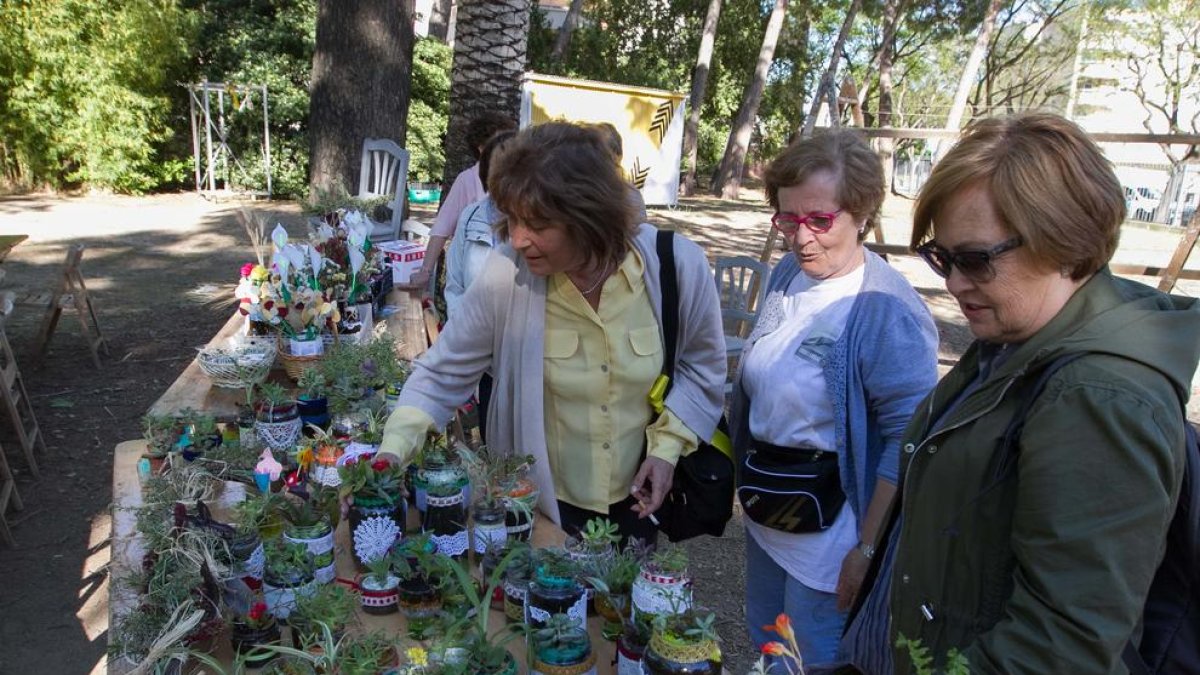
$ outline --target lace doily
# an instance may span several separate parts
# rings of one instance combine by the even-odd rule
[[[469,535],[466,530],[462,530],[452,535],[432,535],[431,539],[435,545],[437,552],[451,557],[460,555],[466,552],[469,547]]]
[[[255,423],[255,429],[259,440],[272,450],[283,451],[292,449],[296,444],[301,434],[302,426],[302,420],[298,417],[285,422],[265,422],[259,421]]]
[[[381,516],[372,516],[362,521],[353,532],[354,550],[361,561],[368,562],[386,555],[400,534],[400,529],[392,519]]]
[[[250,577],[259,581],[263,579],[265,563],[265,553],[263,545],[260,543],[246,560],[241,562],[237,568],[237,574],[241,577]]]

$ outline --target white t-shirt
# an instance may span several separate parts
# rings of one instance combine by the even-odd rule
[[[747,352],[742,369],[742,382],[750,401],[750,430],[755,439],[778,446],[836,451],[835,417],[820,363],[843,333],[854,300],[863,283],[865,264],[843,276],[825,280],[815,280],[802,273],[796,275],[782,299],[783,319],[777,329],[760,337]],[[858,526],[853,511],[846,504],[826,531],[792,535],[745,520],[748,533],[788,574],[813,590],[834,593],[843,558],[858,541]]]

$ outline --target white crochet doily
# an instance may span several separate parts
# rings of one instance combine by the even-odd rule
[[[437,552],[451,557],[460,555],[466,552],[469,547],[469,535],[466,530],[462,530],[452,535],[432,535],[431,539],[435,545]]]
[[[367,562],[386,555],[400,534],[400,529],[392,519],[384,516],[372,516],[362,521],[353,532],[354,549],[360,560]]]

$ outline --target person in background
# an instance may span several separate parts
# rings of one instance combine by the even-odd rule
[[[605,122],[594,125],[604,134],[608,146],[618,167],[621,167],[623,156],[623,143],[621,135],[613,124]],[[640,190],[631,183],[627,183],[629,200],[635,212],[635,221],[639,223],[648,222],[648,216],[644,200]],[[621,172],[624,177],[624,171],[622,167]]]
[[[848,610],[858,592],[873,553],[872,544],[896,489],[901,434],[919,401],[936,381],[938,335],[929,310],[904,277],[862,243],[870,229],[877,226],[885,189],[879,157],[852,131],[831,131],[790,145],[768,167],[765,178],[767,195],[776,212],[771,221],[792,249],[770,274],[765,303],[747,343],[734,384],[729,428],[739,462],[738,494],[746,517],[746,616],[750,634],[759,647],[774,639],[765,630],[781,612],[791,617],[804,665],[833,662]]]
[[[493,227],[501,217],[492,199],[485,193],[484,197],[462,210],[446,258],[446,287],[445,291],[448,319],[452,318],[463,295],[482,269],[487,257],[496,243]],[[479,162],[479,177],[486,187],[492,160],[496,153],[502,152],[503,144],[517,134],[514,130],[498,132],[484,145]]]
[[[457,176],[439,210],[431,231],[422,267],[410,275],[409,282],[401,287],[409,289],[424,289],[428,287],[431,277],[435,271],[443,249],[448,241],[453,237],[462,210],[484,197],[485,191],[479,176],[479,165],[478,161]],[[501,131],[515,129],[517,125],[511,118],[497,113],[485,113],[471,120],[467,127],[465,139],[472,155],[478,160],[485,144],[492,136]]]
[[[415,364],[386,427],[380,452],[406,462],[431,428],[443,429],[458,405],[467,398],[484,372],[491,372],[495,382],[487,428],[490,447],[534,455],[541,511],[571,534],[593,517],[610,517],[625,538],[655,539],[656,530],[648,516],[660,506],[672,482],[674,462],[712,435],[722,410],[726,355],[717,293],[705,254],[697,245],[677,235],[673,241],[680,297],[679,308],[662,307],[655,228],[636,223],[623,180],[599,131],[559,121],[528,128],[509,141],[489,169],[489,193],[502,215],[496,229],[501,242],[464,295],[438,341]],[[659,317],[664,311],[679,311],[678,364],[663,414],[655,416],[647,397],[662,368],[664,355]]]
[[[909,651],[895,646],[899,636],[920,641],[940,671],[951,649],[959,651],[973,673],[1126,673],[1122,649],[1142,632],[1140,621],[1151,581],[1162,558],[1184,471],[1185,407],[1200,352],[1200,302],[1172,297],[1138,283],[1114,277],[1108,268],[1126,213],[1121,186],[1103,152],[1077,125],[1057,115],[1038,113],[977,121],[935,167],[916,202],[911,242],[956,299],[976,340],[923,403],[903,435],[904,463],[890,587],[890,629],[877,648],[892,649],[896,673],[915,671]],[[999,443],[1025,400],[1033,401],[1010,455]],[[1036,397],[1030,389],[1051,364],[1059,364]]]
[[[467,207],[461,215],[446,258],[446,282],[445,295],[448,320],[452,318],[464,293],[479,273],[496,243],[493,228],[500,216],[491,198],[485,194],[484,198]],[[503,143],[515,136],[516,131],[502,131],[493,136],[484,147],[479,162],[479,177],[486,187],[491,163],[495,154],[502,151]],[[476,394],[478,422],[482,441],[487,441],[487,415],[491,397],[492,379],[490,373],[485,373],[480,380]]]

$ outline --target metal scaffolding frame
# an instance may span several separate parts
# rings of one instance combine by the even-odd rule
[[[196,191],[206,195],[233,194],[272,197],[272,185],[267,85],[254,84],[246,85],[203,81],[199,83],[182,85],[188,90],[193,148]],[[252,108],[254,95],[261,96],[263,131],[261,147],[263,152],[262,169],[265,178],[266,192],[235,189],[234,184],[233,167],[237,168],[242,174],[250,175],[228,143],[228,116]]]

